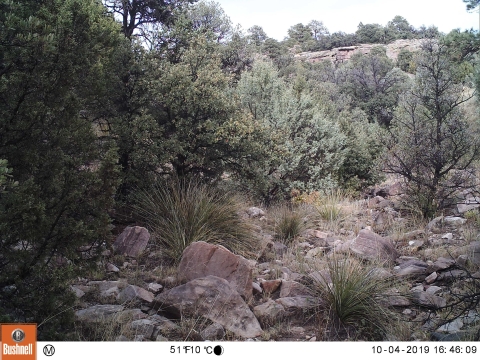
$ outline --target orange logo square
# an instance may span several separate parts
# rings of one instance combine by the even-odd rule
[[[1,343],[0,360],[36,360],[37,324],[18,324],[0,324],[0,337]]]

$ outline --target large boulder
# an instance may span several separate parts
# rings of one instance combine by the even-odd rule
[[[225,279],[215,276],[209,276],[192,280],[185,284],[171,289],[157,295],[153,303],[153,309],[161,309],[177,317],[184,316],[191,316],[195,317],[202,316],[220,324],[226,329],[231,331],[237,335],[246,338],[252,338],[260,336],[263,332],[258,321],[242,298],[231,284]]]
[[[119,235],[113,245],[114,253],[128,256],[133,257],[138,257],[145,249],[147,245],[150,238],[150,235],[147,229],[139,226],[131,227],[129,226]]]
[[[367,229],[362,229],[354,240],[350,246],[351,251],[362,259],[384,261],[393,263],[398,256],[398,254],[391,242],[379,235]]]
[[[241,256],[234,254],[222,246],[211,244],[201,241],[190,244],[184,251],[178,269],[178,277],[180,281],[188,281],[199,278],[202,278],[210,275],[222,278],[228,281],[237,292],[245,298],[250,298],[252,295],[252,286],[253,278],[251,265],[246,259]]]

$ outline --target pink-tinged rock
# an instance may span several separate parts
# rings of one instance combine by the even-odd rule
[[[289,297],[304,296],[311,295],[311,291],[309,291],[309,289],[303,285],[295,281],[289,281],[283,280],[282,283],[280,293],[280,298]]]
[[[248,260],[238,255],[234,254],[222,246],[199,241],[191,244],[184,251],[178,269],[178,279],[183,282],[205,277],[210,275],[219,277],[228,281],[238,293],[246,298],[252,297],[252,284],[253,278],[251,265]]]
[[[195,279],[187,283],[165,291],[156,296],[153,305],[153,309],[160,309],[175,316],[180,317],[184,316],[191,317],[195,317],[202,316],[222,325],[226,329],[241,337],[248,338],[253,338],[262,335],[263,332],[258,321],[247,305],[239,294],[227,280],[214,276],[207,276],[207,277]]]
[[[253,311],[255,315],[260,322],[264,326],[270,326],[276,323],[285,316],[285,310],[283,306],[270,299],[268,299],[266,303],[254,307]]]
[[[136,226],[134,227],[126,227],[124,231],[119,235],[113,245],[114,252],[117,254],[120,254],[132,257],[138,257],[145,249],[147,245],[150,238],[150,234],[146,228]]]
[[[280,279],[276,279],[278,280],[266,280],[260,283],[260,285],[265,293],[269,293],[270,294],[274,292],[279,289],[280,285],[282,284],[282,280]]]
[[[398,254],[391,242],[379,235],[367,229],[362,229],[355,240],[351,243],[350,248],[355,254],[361,258],[369,260],[387,261],[393,263],[398,256]]]
[[[148,303],[152,303],[154,299],[154,294],[144,289],[134,285],[129,285],[118,295],[117,299],[120,303],[124,304],[122,303],[138,300],[142,300]]]

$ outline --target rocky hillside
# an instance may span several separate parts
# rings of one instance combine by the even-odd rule
[[[381,44],[363,44],[352,46],[336,48],[329,50],[314,52],[303,52],[295,55],[295,59],[304,60],[314,63],[324,60],[328,60],[334,63],[341,63],[349,60],[353,54],[359,53],[368,54],[373,47],[381,46],[386,48],[386,52],[388,57],[393,60],[396,60],[401,50],[404,49],[411,51],[417,51],[420,47],[422,40],[418,39],[405,40],[399,39],[387,45]]]
[[[324,290],[333,287],[338,294],[345,279],[339,281],[337,272],[347,265],[360,274],[362,287],[374,284],[371,290],[379,294],[378,303],[370,305],[370,310],[383,309],[384,322],[392,324],[386,339],[397,341],[420,340],[471,340],[478,330],[480,323],[478,299],[480,292],[480,242],[477,237],[480,224],[477,199],[467,194],[463,203],[451,209],[451,213],[424,224],[404,216],[401,205],[402,191],[400,184],[372,189],[369,199],[337,203],[343,214],[340,218],[312,222],[291,242],[282,241],[272,229],[276,216],[274,209],[264,210],[257,207],[245,208],[244,217],[256,230],[260,246],[258,254],[248,259],[233,253],[221,246],[198,241],[186,248],[178,266],[170,267],[162,262],[161,252],[151,240],[147,230],[140,227],[127,227],[118,237],[112,248],[104,251],[104,260],[94,278],[79,280],[71,287],[77,297],[78,338],[86,340],[161,341],[207,340],[296,341],[350,340],[361,339],[357,324],[333,329],[328,322],[330,304]],[[318,210],[311,210],[305,216],[318,216]],[[335,259],[341,259],[335,267],[330,266]]]

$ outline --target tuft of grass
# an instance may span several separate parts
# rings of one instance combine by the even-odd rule
[[[390,286],[389,281],[379,278],[373,268],[366,267],[361,263],[350,257],[343,258],[336,256],[328,260],[326,272],[319,271],[310,286],[313,292],[325,302],[325,313],[323,319],[323,327],[327,318],[329,334],[336,334],[341,337],[342,331],[347,338],[361,334],[369,340],[377,340],[382,338],[387,330],[386,322],[390,318],[389,311],[381,300],[385,297],[385,292]]]
[[[292,207],[288,205],[281,205],[272,211],[273,220],[274,220],[273,228],[275,239],[281,242],[288,246],[309,227],[309,223],[306,211],[303,207]]]
[[[164,183],[155,183],[148,189],[138,191],[134,197],[135,204],[133,206],[135,213],[143,220],[153,233],[158,244],[162,249],[163,253],[175,264],[179,261],[185,248],[193,242],[202,241],[222,245],[234,252],[246,255],[254,251],[256,244],[249,225],[241,218],[238,203],[232,194],[220,191],[194,180],[177,180]]]
[[[316,206],[319,215],[322,219],[326,221],[333,222],[341,219],[344,215],[340,204],[345,198],[345,194],[339,189],[335,190],[332,189],[324,192],[323,195],[320,195],[317,201]]]

